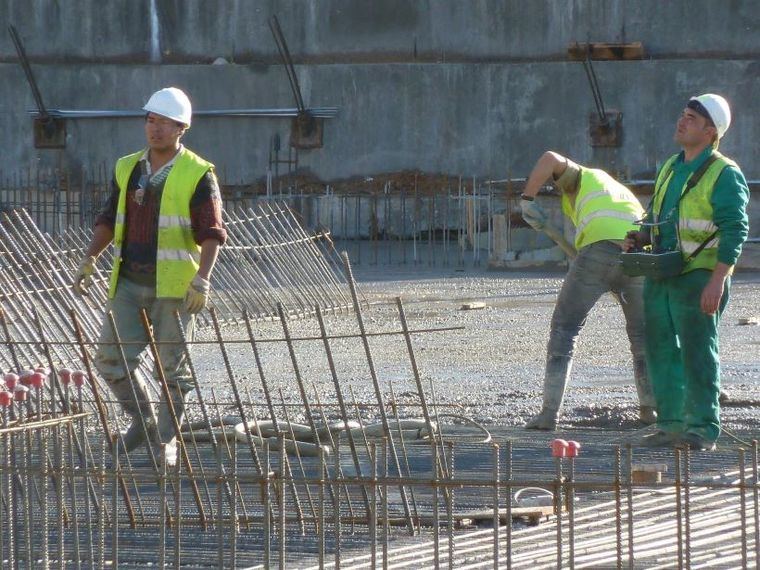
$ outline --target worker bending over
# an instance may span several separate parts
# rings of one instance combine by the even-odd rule
[[[746,181],[737,164],[717,151],[718,144],[730,125],[731,115],[727,101],[719,95],[706,94],[689,99],[677,122],[674,137],[682,150],[668,159],[658,173],[653,197],[648,210],[645,231],[632,232],[626,242],[626,249],[653,245],[660,251],[680,251],[682,262],[673,276],[658,279],[647,277],[644,289],[646,332],[646,355],[657,405],[657,432],[644,438],[643,444],[651,447],[682,445],[698,450],[713,450],[720,433],[720,373],[718,329],[721,315],[729,300],[730,278],[748,234],[748,218],[745,210],[750,196]]]
[[[163,453],[169,466],[176,462],[176,436],[168,402],[162,398],[155,417],[144,379],[139,376],[140,355],[149,341],[140,318],[140,309],[145,308],[151,321],[174,410],[180,423],[183,419],[186,395],[194,387],[182,337],[192,340],[194,315],[206,306],[210,290],[210,277],[220,247],[226,240],[219,189],[212,165],[183,146],[179,141],[191,124],[192,110],[190,100],[180,89],[169,87],[154,93],[143,108],[146,112],[144,126],[147,148],[119,159],[116,163],[112,193],[94,228],[94,235],[75,278],[74,290],[81,295],[90,283],[97,256],[113,241],[114,259],[109,291],[109,309],[113,314],[122,344],[116,345],[112,329],[106,321],[102,331],[94,364],[132,422],[123,437],[124,451],[131,451],[148,439]],[[126,357],[128,372],[124,368],[120,352],[123,348]],[[183,329],[179,328],[174,312],[178,312]]]
[[[562,193],[562,211],[576,226],[575,246],[578,255],[571,263],[560,292],[553,314],[547,351],[542,410],[526,423],[528,429],[554,430],[557,424],[578,336],[591,309],[604,293],[611,292],[622,306],[633,357],[634,376],[640,404],[640,420],[647,424],[655,422],[654,400],[647,374],[644,350],[644,330],[642,300],[643,279],[628,277],[622,273],[619,257],[626,234],[637,227],[633,223],[645,214],[642,206],[630,191],[602,170],[586,168],[556,153],[547,150],[534,166],[521,197],[522,218],[534,229],[556,235],[559,231],[549,227],[545,214],[536,201],[537,192],[550,179]]]

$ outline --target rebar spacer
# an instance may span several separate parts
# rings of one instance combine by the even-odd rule
[[[63,368],[58,371],[58,375],[60,380],[63,385],[67,386],[71,382],[72,370],[68,368]]]
[[[573,458],[578,456],[581,448],[581,445],[577,442],[573,440],[567,442],[568,446],[567,451],[567,457],[573,457]]]
[[[20,402],[26,401],[27,399],[29,389],[25,386],[20,384],[14,388],[13,396],[15,401]]]
[[[14,373],[6,373],[4,377],[4,381],[8,389],[12,391],[18,383],[19,379],[18,375]]]
[[[563,439],[555,439],[551,442],[552,454],[553,457],[558,458],[565,457],[567,454],[568,442]]]
[[[30,376],[29,385],[37,389],[41,388],[44,384],[47,376],[39,372],[36,372]]]
[[[0,407],[8,407],[12,403],[13,399],[13,392],[2,390],[4,391],[0,391]]]
[[[77,370],[72,373],[71,377],[74,384],[77,388],[81,388],[84,384],[85,380],[85,372],[81,370]]]

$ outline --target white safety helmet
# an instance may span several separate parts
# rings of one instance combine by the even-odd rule
[[[709,93],[691,98],[689,103],[696,102],[704,109],[715,126],[717,130],[718,138],[722,138],[730,126],[731,120],[731,113],[729,105],[725,98],[716,94]],[[700,109],[694,109],[700,112]]]
[[[143,108],[143,110],[163,116],[183,124],[189,127],[191,123],[192,111],[192,106],[190,101],[186,94],[180,89],[175,87],[169,87],[160,90],[154,93]]]

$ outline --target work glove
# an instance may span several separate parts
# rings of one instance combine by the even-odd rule
[[[87,294],[87,289],[92,285],[92,276],[94,271],[96,260],[95,256],[86,256],[80,263],[75,276],[73,284],[73,289],[76,295],[81,296]]]
[[[209,281],[197,275],[196,275],[191,282],[187,290],[184,301],[186,310],[191,314],[196,314],[202,310],[207,306],[211,285]]]
[[[531,200],[521,199],[520,204],[523,219],[533,228],[538,231],[540,231],[545,227],[547,220],[545,213],[535,201]]]

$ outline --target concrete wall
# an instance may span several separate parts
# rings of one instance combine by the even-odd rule
[[[567,153],[580,161],[647,178],[674,148],[671,140],[675,119],[689,95],[710,90],[725,94],[734,107],[735,121],[721,148],[740,162],[749,178],[759,178],[760,123],[756,95],[760,90],[760,13],[755,0],[650,0],[412,1],[302,0],[280,1],[124,0],[105,3],[94,0],[6,0],[0,4],[0,20],[15,24],[22,36],[47,106],[80,109],[138,109],[155,89],[172,83],[189,91],[197,109],[293,106],[292,96],[267,26],[267,18],[276,11],[292,52],[307,105],[339,105],[339,117],[326,121],[324,149],[300,152],[300,164],[325,180],[414,168],[432,172],[497,177],[526,175],[537,156],[548,147]],[[7,34],[0,38],[0,144],[6,164],[26,167],[64,163],[74,166],[107,163],[143,144],[141,119],[69,121],[66,151],[34,150],[28,108],[35,106]],[[247,182],[264,177],[272,134],[279,133],[286,142],[290,124],[284,119],[197,119],[185,142],[217,164],[230,182]],[[582,64],[567,61],[567,45],[587,41],[643,41],[649,59],[629,62],[596,62],[594,66],[607,107],[623,111],[624,139],[620,149],[594,150],[589,146],[588,115],[595,109]],[[218,56],[233,62],[227,65],[209,65]]]

